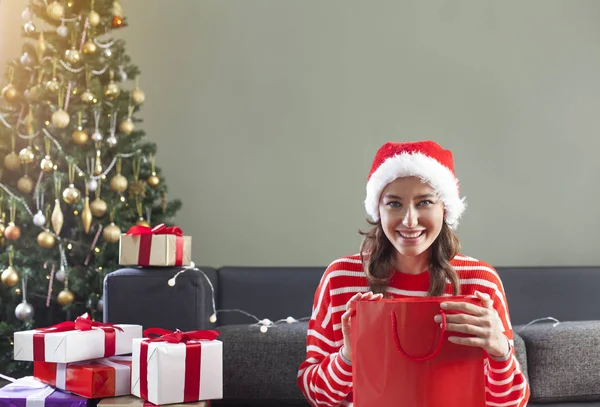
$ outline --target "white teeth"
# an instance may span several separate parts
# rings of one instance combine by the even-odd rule
[[[410,234],[406,234],[398,232],[404,238],[410,239],[412,238],[416,238],[420,236],[423,232],[419,232]]]

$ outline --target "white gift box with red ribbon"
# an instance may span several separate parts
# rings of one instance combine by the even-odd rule
[[[75,322],[68,321],[50,327],[33,330],[14,332],[14,360],[65,363],[82,361],[132,353],[132,339],[142,337],[142,325],[122,324],[113,325],[91,321],[89,315],[85,314],[77,318]]]
[[[222,342],[215,339],[219,333],[215,331],[172,332],[160,329],[150,329],[143,332],[145,336],[158,333],[162,337],[154,338],[135,339],[133,343],[132,362],[132,383],[131,394],[158,405],[220,399],[223,397]]]

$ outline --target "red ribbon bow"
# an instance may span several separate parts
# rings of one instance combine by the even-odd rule
[[[199,400],[200,390],[200,373],[202,345],[196,340],[207,340],[212,341],[218,337],[219,332],[215,330],[199,330],[184,332],[178,330],[174,331],[158,328],[150,328],[143,331],[143,336],[147,338],[143,340],[141,344],[139,361],[140,387],[140,394],[142,399],[148,400],[148,343],[153,342],[184,343],[186,346],[185,371],[185,376],[183,402],[191,402]],[[157,337],[149,338],[154,335],[158,335]]]
[[[159,234],[167,234],[179,236],[183,235],[182,229],[177,226],[168,227],[163,224],[159,224],[153,228],[147,226],[139,225],[135,225],[131,227],[126,234],[129,235],[136,235]]]
[[[92,320],[87,312],[78,317],[73,321],[66,321],[49,327],[37,329],[33,339],[34,343],[34,361],[45,361],[45,334],[72,331],[76,330],[81,331],[89,331],[95,328],[99,328],[103,330],[105,334],[105,352],[104,357],[114,356],[116,351],[116,336],[115,329],[123,332],[122,328],[114,324],[97,322]]]
[[[183,262],[184,242],[182,229],[177,226],[166,227],[164,224],[160,224],[152,228],[147,226],[135,225],[131,227],[126,234],[127,235],[140,236],[140,240],[138,258],[138,266],[150,266],[150,256],[152,244],[152,235],[172,235],[176,236],[175,249],[176,250],[174,266],[181,266]]]
[[[197,340],[215,340],[221,334],[215,330],[198,330],[186,332],[183,332],[179,330],[174,331],[158,328],[150,328],[143,331],[143,336],[148,338],[146,342],[158,342],[181,343],[186,343]],[[153,335],[158,335],[157,337],[151,338],[149,337]]]

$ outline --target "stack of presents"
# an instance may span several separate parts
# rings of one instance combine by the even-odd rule
[[[0,389],[0,405],[15,407],[45,407],[158,406],[183,404],[187,407],[207,407],[211,400],[222,399],[222,342],[217,340],[218,332],[210,330],[184,332],[153,328],[144,329],[140,324],[111,324],[94,321],[85,313],[71,321],[40,329],[16,332],[14,336],[14,360],[33,362],[33,376],[18,379]],[[168,228],[161,225],[155,228],[135,227],[121,237],[120,263],[124,265],[157,266],[186,266],[190,263],[191,237],[183,236],[179,228]]]

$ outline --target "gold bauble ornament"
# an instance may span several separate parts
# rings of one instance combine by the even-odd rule
[[[103,217],[107,210],[107,206],[106,202],[99,198],[97,198],[91,202],[90,205],[91,212],[93,216],[98,218]]]
[[[140,217],[138,221],[136,221],[136,225],[141,226],[151,227],[150,226],[150,225],[147,221]]]
[[[121,231],[119,227],[114,224],[114,222],[110,222],[112,223],[110,224],[103,229],[102,237],[106,242],[113,243],[118,242],[120,239]]]
[[[110,183],[110,188],[114,191],[121,193],[125,191],[127,189],[128,183],[127,179],[122,175],[121,174],[117,174],[111,178]]]
[[[95,27],[100,24],[101,18],[100,20],[100,15],[95,11],[93,10],[89,12],[88,19],[89,24],[93,27]]]
[[[62,109],[59,109],[53,113],[51,118],[52,124],[58,128],[63,128],[67,127],[70,121],[70,117],[68,113],[61,108]]]
[[[45,248],[51,248],[53,247],[55,243],[55,239],[53,235],[47,230],[38,234],[37,238],[37,242],[40,247]]]
[[[66,289],[61,291],[60,291],[58,295],[57,296],[57,300],[58,304],[64,307],[70,304],[74,301],[74,295],[70,290]]]
[[[71,64],[77,64],[81,59],[81,55],[79,51],[74,47],[70,49],[65,51],[65,59]]]
[[[59,2],[55,1],[47,5],[46,9],[46,13],[47,13],[49,17],[57,21],[60,21],[64,14],[64,7]]]
[[[32,146],[28,146],[20,150],[19,155],[20,162],[24,164],[29,164],[33,162],[35,158],[35,155]]]
[[[147,184],[151,187],[153,188],[159,185],[160,181],[159,177],[157,176],[155,172],[152,172],[152,175],[147,178]]]
[[[81,192],[76,188],[75,188],[74,184],[69,184],[69,186],[63,191],[62,196],[64,201],[68,204],[74,204],[78,203],[81,197]]]
[[[34,185],[34,181],[33,180],[30,176],[26,175],[23,175],[17,182],[17,189],[21,192],[25,194],[30,194],[33,189]]]
[[[5,229],[4,233],[4,237],[8,240],[16,240],[20,238],[21,234],[20,228],[17,226],[12,222],[11,221]]]
[[[123,134],[129,135],[133,132],[134,128],[134,124],[131,118],[127,118],[127,119],[121,122],[119,126],[119,128],[120,132],[125,133]]]
[[[141,89],[137,88],[138,89],[133,90],[132,94],[132,98],[135,104],[140,105],[144,103],[145,99],[145,94]]]
[[[15,171],[19,169],[21,164],[21,161],[18,155],[13,151],[4,157],[4,167],[11,171]]]
[[[83,103],[87,105],[91,105],[95,103],[97,100],[94,94],[88,89],[86,89],[81,95],[80,97]]]
[[[42,98],[44,93],[44,89],[41,85],[37,84],[30,88],[27,96],[28,96],[29,100],[33,102],[39,102]]]
[[[53,171],[54,167],[54,164],[50,156],[48,155],[47,155],[41,160],[40,165],[41,170],[45,172],[49,172]]]
[[[5,86],[2,90],[2,96],[7,102],[12,103],[16,102],[18,98],[19,94],[18,90],[11,84]]]
[[[84,228],[85,234],[89,233],[91,227],[92,219],[92,213],[90,207],[89,198],[90,197],[86,196],[84,202],[83,209],[81,214],[82,224]]]
[[[76,129],[72,134],[72,140],[78,145],[85,145],[87,142],[89,138],[88,133],[80,129]]]
[[[118,97],[120,93],[120,89],[116,82],[115,82],[111,80],[107,86],[104,92],[104,96],[111,101]]]
[[[49,91],[55,93],[60,89],[60,84],[57,78],[53,78],[45,83],[45,89]]]
[[[19,276],[17,272],[14,268],[13,266],[10,266],[4,270],[1,275],[0,278],[3,284],[9,287],[12,287],[18,284],[19,280]]]
[[[92,54],[96,52],[97,48],[96,44],[92,41],[94,40],[89,40],[85,42],[83,46],[83,50],[84,54]]]

